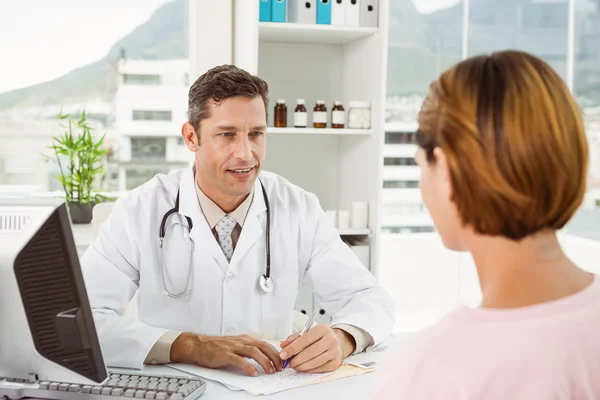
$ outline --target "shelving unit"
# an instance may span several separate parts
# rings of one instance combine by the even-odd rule
[[[268,42],[299,43],[330,44],[343,44],[375,34],[379,29],[371,27],[360,27],[308,24],[267,22],[259,22],[259,36],[261,41]]]
[[[322,128],[323,129],[309,127],[305,128],[299,128],[287,127],[283,128],[269,127],[268,126],[267,133],[272,134],[281,134],[314,135],[372,135],[375,131],[371,129],[344,129]]]
[[[340,230],[342,238],[367,257],[365,264],[376,277],[380,240],[383,158],[389,17],[389,0],[379,0],[378,28],[259,22],[258,8],[255,0],[242,1],[224,0],[205,4],[190,0],[190,12],[213,33],[209,39],[195,34],[191,26],[190,42],[191,74],[197,76],[214,65],[232,63],[264,79],[269,86],[268,126],[273,126],[273,108],[277,99],[285,99],[288,106],[287,126],[293,127],[293,111],[297,99],[304,99],[311,124],[313,106],[317,100],[325,100],[330,124],[331,110],[334,101],[341,101],[347,113],[351,101],[368,101],[371,106],[371,130],[293,128],[268,128],[267,154],[264,169],[276,173],[317,196],[323,210],[350,210],[354,201],[369,202],[368,230]],[[298,304],[303,303],[302,309],[311,309],[314,299],[303,288],[298,297]],[[207,18],[208,14],[231,15],[231,20],[226,24]],[[321,317],[321,322],[328,320],[326,315]]]

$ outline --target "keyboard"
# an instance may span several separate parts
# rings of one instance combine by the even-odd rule
[[[0,398],[17,399],[28,397],[67,400],[105,400],[109,399],[113,400],[117,397],[139,399],[174,400],[191,400],[199,398],[204,392],[206,388],[206,382],[198,378],[170,376],[163,376],[111,373],[109,377],[102,385],[82,385],[59,382],[42,381],[35,383],[16,382],[0,379]]]

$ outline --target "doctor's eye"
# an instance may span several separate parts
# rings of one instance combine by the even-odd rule
[[[235,135],[235,133],[231,132],[226,132],[222,133],[222,136],[227,137],[234,137]]]
[[[251,131],[250,136],[257,137],[263,135],[264,133],[260,131],[255,131],[257,132],[252,132]]]

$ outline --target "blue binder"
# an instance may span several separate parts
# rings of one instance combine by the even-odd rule
[[[334,0],[317,0],[317,24],[331,24],[331,2]]]
[[[271,0],[259,0],[259,21],[264,22],[271,22]]]
[[[287,0],[271,0],[271,18],[272,22],[286,22],[287,12]]]

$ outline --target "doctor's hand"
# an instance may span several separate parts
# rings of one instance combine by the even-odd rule
[[[348,333],[343,330],[331,327],[325,324],[315,326],[300,337],[296,334],[290,336],[281,343],[282,350],[280,354],[281,359],[284,360],[294,355],[289,364],[293,368],[297,371],[315,373],[334,371],[341,366],[344,359],[353,353],[356,345],[353,337]]]
[[[244,358],[254,359],[263,369],[266,373],[270,374],[281,370],[283,363],[276,349],[269,343],[255,339],[247,335],[218,337],[202,336],[191,333],[183,333],[172,343],[170,356],[172,362],[181,362],[192,363],[209,368],[220,368],[234,366],[241,368],[250,376],[258,376],[259,374],[256,368]]]

